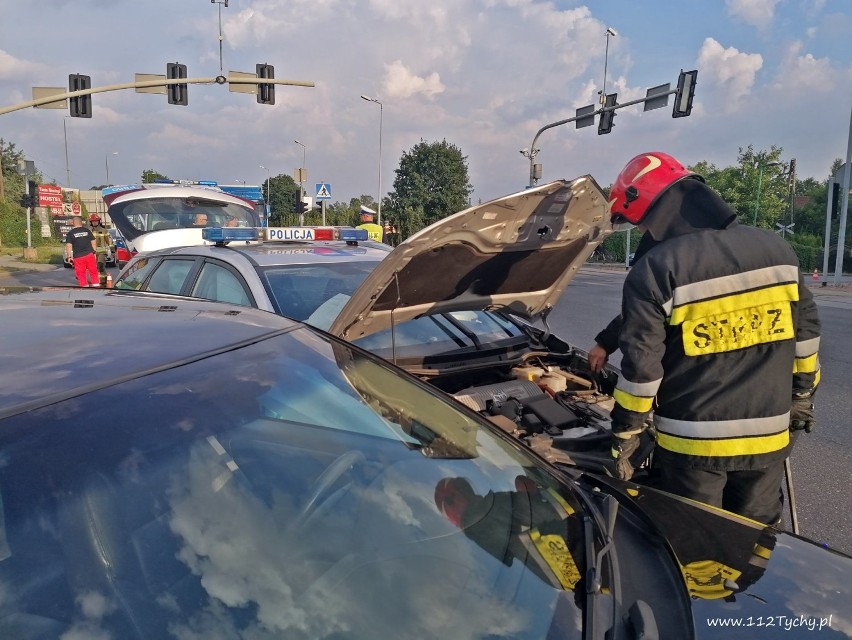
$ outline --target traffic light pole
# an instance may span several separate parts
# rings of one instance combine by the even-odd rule
[[[529,186],[531,187],[536,185],[539,179],[535,177],[535,166],[534,159],[537,152],[535,145],[542,133],[550,129],[582,119],[594,118],[594,116],[622,108],[644,103],[650,99],[657,100],[670,95],[677,94],[678,90],[674,89],[667,92],[654,95],[623,103],[620,103],[612,107],[602,107],[592,112],[587,113],[548,124],[539,129],[535,135],[529,149],[529,158],[530,162],[529,177]]]
[[[130,89],[163,87],[174,84],[257,84],[273,84],[308,87],[315,87],[315,82],[266,78],[227,78],[223,76],[215,77],[183,78],[169,79],[165,78],[94,87],[84,90],[64,92],[0,108],[0,115],[31,107],[38,107],[44,105],[90,94]]]

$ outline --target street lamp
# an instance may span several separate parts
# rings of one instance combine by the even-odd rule
[[[378,224],[382,225],[381,208],[381,191],[382,155],[382,140],[383,118],[383,104],[378,99],[371,97],[362,94],[360,97],[366,101],[378,104],[380,108],[379,144],[378,167],[378,186],[377,209],[377,214]]]
[[[72,116],[64,116],[63,123],[64,143],[65,157],[66,179],[66,183],[68,188],[70,188],[70,172],[68,150],[67,133],[67,129],[66,125],[67,119]]]
[[[220,76],[223,76],[223,43],[222,20],[222,16],[221,9],[223,4],[227,9],[229,0],[211,0],[211,3],[218,4],[219,33],[219,47],[220,69]]]
[[[600,104],[604,106],[606,99],[606,81],[608,61],[608,51],[610,38],[618,35],[614,29],[608,27],[605,33],[606,39],[605,62],[603,83],[603,87],[600,93]]]
[[[110,187],[109,172],[109,155],[118,155],[117,151],[105,154],[106,181],[106,185]]]
[[[759,168],[759,178],[755,202],[753,214],[753,226],[757,226],[757,217],[759,206],[760,197],[762,185],[762,178],[765,167],[784,166],[782,162],[777,162],[763,163],[758,160]]]
[[[306,145],[298,140],[294,140],[295,143],[303,148],[303,159],[302,166],[300,170],[300,181],[301,197],[305,197],[306,187]],[[300,226],[304,224],[304,213],[299,213],[299,224]]]
[[[266,170],[268,174],[267,181],[267,192],[266,196],[267,200],[266,205],[266,216],[267,222],[271,212],[271,202],[270,181],[271,173],[269,169],[263,165],[259,165],[260,168]],[[263,225],[268,227],[268,224]]]

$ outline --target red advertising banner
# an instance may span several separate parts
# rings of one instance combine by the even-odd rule
[[[63,201],[61,187],[56,185],[38,185],[38,206],[42,207],[61,208]]]

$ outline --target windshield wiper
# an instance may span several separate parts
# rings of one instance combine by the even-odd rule
[[[594,640],[600,636],[597,630],[598,618],[597,610],[602,597],[602,568],[604,559],[607,559],[610,570],[610,588],[613,592],[617,586],[618,573],[614,553],[614,529],[619,507],[618,501],[609,493],[604,496],[603,501],[606,511],[604,523],[604,545],[595,553],[593,518],[597,521],[596,514],[598,510],[581,490],[580,493],[589,508],[589,512],[583,517],[586,562],[585,575],[586,603],[584,610],[584,638]],[[617,623],[616,619],[615,594],[611,593],[609,598],[612,603],[612,618],[611,627],[614,631]]]

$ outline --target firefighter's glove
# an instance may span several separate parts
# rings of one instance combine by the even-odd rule
[[[612,455],[615,460],[616,473],[619,478],[623,480],[630,480],[634,472],[634,468],[629,458],[638,450],[640,443],[640,435],[641,430],[630,430],[628,431],[613,431],[612,438]]]
[[[790,419],[790,431],[803,430],[809,434],[816,426],[816,421],[812,396],[809,392],[808,394],[794,395],[792,403]]]

